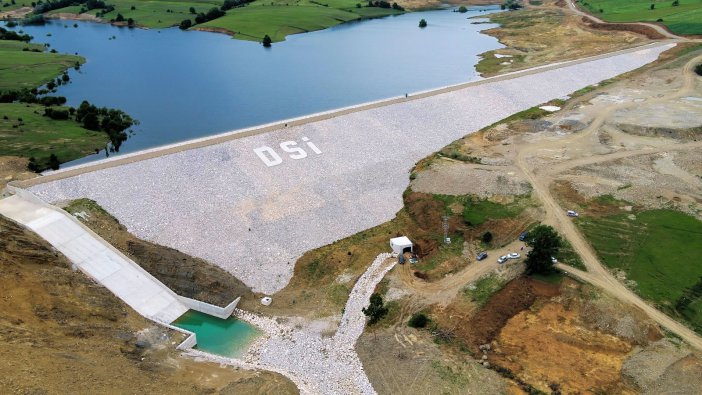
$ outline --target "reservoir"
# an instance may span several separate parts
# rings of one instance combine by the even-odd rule
[[[55,95],[67,96],[69,105],[78,106],[83,99],[96,105],[122,109],[141,123],[133,128],[135,133],[121,147],[122,154],[241,128],[436,88],[479,79],[474,67],[481,53],[501,46],[497,40],[479,32],[497,25],[476,23],[471,17],[485,15],[499,7],[473,7],[467,14],[447,10],[427,11],[339,25],[325,30],[291,36],[267,49],[259,43],[237,40],[223,34],[181,30],[177,28],[154,30],[121,28],[98,23],[52,20],[44,26],[19,26],[15,28],[34,36],[34,41],[50,43],[51,48],[63,53],[77,53],[88,60],[79,71],[70,70],[71,83],[60,87]],[[102,153],[69,163],[65,166],[102,158],[106,155]],[[423,29],[418,27],[419,19],[426,19],[429,25]]]

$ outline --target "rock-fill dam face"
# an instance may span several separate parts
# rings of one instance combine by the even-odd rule
[[[206,146],[190,144],[121,161],[118,165],[98,162],[64,177],[48,176],[29,188],[48,203],[85,197],[95,200],[137,236],[207,260],[227,270],[258,292],[270,294],[282,289],[291,278],[296,259],[305,252],[387,221],[402,207],[402,193],[408,184],[409,169],[419,160],[453,141],[515,113],[650,63],[673,44],[656,45],[574,62],[568,62],[468,84],[441,92],[352,110],[341,110],[333,116],[308,122],[292,122],[257,132],[219,137],[216,144]]]

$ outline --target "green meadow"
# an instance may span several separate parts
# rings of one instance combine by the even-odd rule
[[[35,88],[48,82],[61,74],[64,70],[84,61],[82,57],[71,55],[57,54],[46,52],[32,52],[32,50],[44,51],[44,46],[40,44],[30,44],[18,41],[0,40],[0,91],[11,90],[16,90],[24,88]]]
[[[20,103],[0,103],[0,156],[35,157],[40,164],[46,164],[50,155],[55,154],[61,163],[72,160],[94,153],[96,149],[104,148],[109,139],[106,133],[84,129],[81,124],[72,119],[64,120],[53,120],[43,115],[45,107],[41,105]]]
[[[679,0],[678,6],[673,6],[673,0],[579,0],[578,3],[588,11],[604,20],[611,22],[655,22],[659,21],[670,29],[674,34],[691,35],[702,34],[702,0]],[[654,8],[650,9],[653,3]]]
[[[119,13],[126,19],[132,18],[136,25],[149,28],[165,28],[179,25],[182,20],[190,19],[195,29],[223,30],[234,34],[235,38],[254,41],[261,41],[265,35],[269,35],[273,42],[284,40],[287,35],[324,29],[342,23],[354,20],[400,14],[402,11],[390,8],[368,7],[368,1],[344,0],[277,0],[271,1],[259,0],[228,10],[224,16],[195,26],[195,14],[189,13],[192,6],[197,13],[206,13],[212,8],[222,6],[223,1],[197,0],[182,1],[172,0],[109,0],[105,3],[115,6],[115,10],[103,15],[104,20],[116,19]],[[82,6],[71,6],[48,12],[49,15],[59,13],[79,13]],[[101,10],[95,9],[86,12],[92,15],[98,14]]]
[[[596,251],[600,258],[607,267],[624,271],[628,279],[636,282],[636,289],[639,294],[655,303],[668,313],[681,316],[694,326],[698,331],[702,332],[702,295],[693,295],[692,301],[683,308],[676,308],[682,297],[689,294],[696,284],[702,283],[702,221],[691,216],[674,210],[651,210],[630,214],[619,214],[601,217],[581,217],[575,221]]]

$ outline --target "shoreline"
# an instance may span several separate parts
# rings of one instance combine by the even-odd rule
[[[39,177],[11,183],[12,185],[23,189],[96,171],[173,154],[194,149],[220,144],[225,142],[308,124],[370,109],[384,107],[399,103],[412,101],[498,81],[508,80],[544,71],[552,70],[600,59],[670,44],[670,42],[653,42],[621,50],[574,60],[564,61],[501,74],[486,78],[434,89],[412,93],[407,97],[393,97],[331,110],[240,129],[232,130],[190,140],[149,148],[131,153],[102,159],[43,173]]]

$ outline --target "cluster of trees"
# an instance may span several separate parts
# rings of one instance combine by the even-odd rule
[[[255,0],[225,0],[223,6],[222,4],[221,9],[222,11],[226,11],[230,9],[240,7],[254,1]]]
[[[99,108],[84,100],[79,107],[75,111],[75,121],[82,123],[83,127],[89,130],[98,131],[102,131],[108,135],[112,144],[114,150],[118,151],[120,146],[127,138],[126,130],[137,122],[124,112],[116,109]]]
[[[46,21],[44,17],[43,14],[38,14],[23,19],[21,22],[22,25],[43,25],[47,22]]]
[[[111,19],[111,22],[124,22],[125,20],[124,16],[120,13],[118,13],[116,17],[117,18]],[[130,27],[134,26],[135,22],[134,19],[130,17],[131,18],[126,19],[127,25]]]
[[[37,2],[31,4],[34,8],[34,13],[38,14],[42,14],[53,10],[75,5],[82,5],[88,10],[105,8],[107,6],[104,1],[100,0],[49,0],[45,2],[41,0]]]
[[[9,40],[27,42],[31,41],[33,37],[29,35],[25,34],[19,34],[13,31],[10,31],[1,27],[0,28],[0,40]]]
[[[61,96],[38,96],[49,92],[44,90],[40,91],[37,89],[21,89],[23,90],[5,91],[0,92],[0,103],[11,103],[15,102],[33,104],[40,104],[45,106],[62,105],[66,103],[66,98]]]
[[[45,169],[45,167],[38,163],[35,157],[30,157],[29,160],[28,166],[27,166],[30,171],[39,172]],[[58,170],[60,166],[60,162],[57,156],[53,152],[49,158],[46,167],[50,168],[53,170]]]
[[[368,7],[375,7],[389,9],[391,8],[400,11],[404,11],[405,9],[401,6],[396,3],[394,3],[390,4],[389,2],[382,0],[376,1],[374,2],[370,0],[368,2]]]
[[[113,150],[118,151],[121,145],[127,138],[126,130],[138,122],[121,110],[105,108],[99,108],[84,100],[78,108],[51,108],[65,105],[67,98],[60,96],[44,96],[45,90],[41,91],[35,88],[12,91],[0,91],[0,103],[18,103],[39,104],[46,107],[43,115],[55,120],[66,120],[73,119],[87,129],[106,133],[110,140]],[[56,78],[61,81],[64,78]],[[41,167],[38,163],[35,165]]]
[[[518,1],[519,0],[507,0],[505,3],[501,4],[501,9],[503,10],[507,9],[511,10],[515,10],[519,9],[523,7]]]

